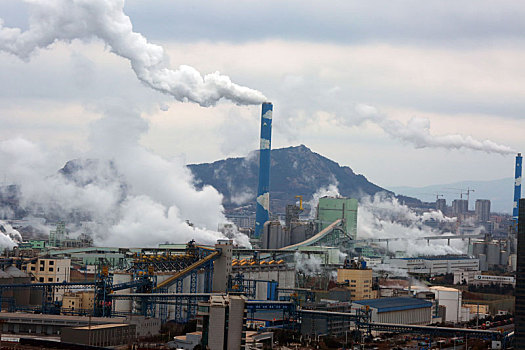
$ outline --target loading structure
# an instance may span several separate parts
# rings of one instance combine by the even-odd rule
[[[59,290],[77,290],[94,289],[94,310],[78,310],[76,314],[84,314],[99,317],[110,317],[114,315],[114,305],[113,300],[119,298],[128,298],[133,300],[139,313],[145,316],[158,316],[165,322],[166,318],[167,305],[175,303],[175,317],[178,322],[184,322],[187,318],[195,316],[197,302],[210,296],[212,289],[214,261],[221,256],[221,248],[213,248],[197,245],[192,241],[186,245],[185,251],[176,254],[166,251],[155,250],[152,254],[136,254],[126,272],[132,275],[130,280],[122,283],[114,283],[113,275],[109,270],[109,266],[101,262],[98,267],[95,281],[40,283],[0,284],[0,311],[3,304],[11,311],[31,311],[46,314],[55,314],[60,312],[60,305],[54,301],[54,294]],[[9,290],[24,290],[41,289],[42,299],[41,305],[15,305],[13,298],[2,297]],[[199,272],[204,273],[204,293],[197,294],[197,276]],[[1,262],[4,266],[13,265],[17,266],[24,262],[19,259],[5,259]],[[189,293],[183,294],[183,282],[190,275]],[[166,279],[158,282],[158,272],[174,273]],[[185,319],[182,315],[182,304],[188,305]],[[168,293],[168,289],[176,284],[176,293]],[[131,293],[121,294],[115,292],[129,290]],[[155,315],[158,303],[159,315]],[[224,282],[224,291],[227,289]]]

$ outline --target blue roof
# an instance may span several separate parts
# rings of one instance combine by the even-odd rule
[[[432,306],[432,303],[428,301],[422,299],[406,297],[394,297],[392,298],[384,298],[374,299],[355,301],[353,303],[365,306],[376,309],[378,313],[394,311],[398,311],[421,308],[427,308]]]

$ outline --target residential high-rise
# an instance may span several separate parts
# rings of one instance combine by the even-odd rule
[[[475,203],[475,211],[478,222],[486,222],[490,220],[490,208],[491,204],[490,200],[484,199],[477,199]]]
[[[468,201],[463,199],[457,199],[452,201],[452,211],[454,215],[458,215],[463,214],[468,212]]]
[[[446,204],[446,199],[442,198],[436,200],[436,210],[438,210],[442,212],[444,214],[446,214],[447,205]]]

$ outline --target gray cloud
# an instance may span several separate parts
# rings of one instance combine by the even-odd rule
[[[275,0],[261,2],[231,1],[210,1],[198,2],[186,0],[178,1],[160,0],[153,3],[133,0],[126,3],[126,11],[134,20],[136,27],[155,38],[171,38],[176,37],[181,41],[190,41],[200,39],[234,41],[247,41],[276,38],[290,40],[325,41],[345,43],[386,42],[406,43],[413,42],[446,45],[453,43],[462,43],[466,40],[479,40],[484,41],[504,37],[521,38],[525,25],[522,19],[525,15],[525,7],[523,3],[514,1],[455,1],[451,4],[436,0],[428,1],[409,0],[392,2],[387,0],[373,1],[332,1],[328,4],[323,2],[294,0],[284,2]]]

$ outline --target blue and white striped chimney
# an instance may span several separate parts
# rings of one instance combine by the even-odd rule
[[[513,207],[513,219],[517,222],[519,214],[519,201],[521,197],[521,191],[522,169],[522,158],[521,153],[518,153],[516,157],[515,174],[514,200]]]
[[[269,102],[262,103],[261,123],[260,144],[259,159],[260,157],[258,192],[257,191],[256,209],[255,238],[259,238],[261,236],[263,228],[265,222],[269,220],[269,194],[270,172],[271,146],[271,131],[272,121],[273,105]]]

